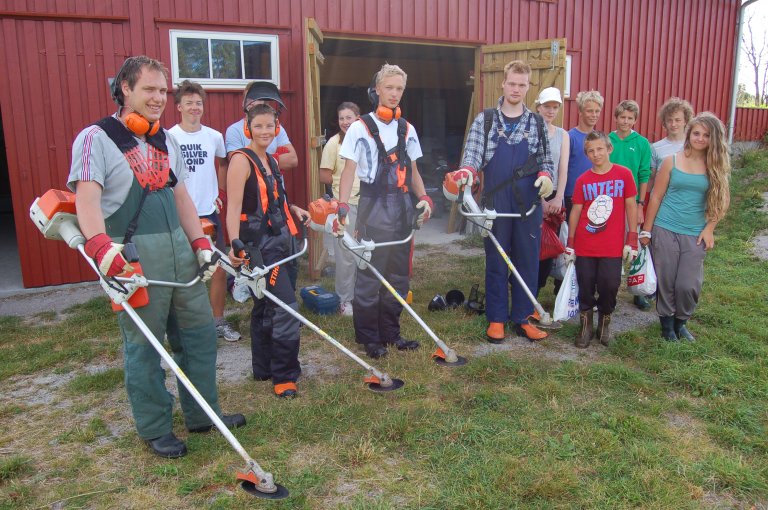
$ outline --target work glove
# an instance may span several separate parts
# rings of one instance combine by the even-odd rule
[[[202,271],[201,279],[204,283],[209,280],[218,267],[213,260],[213,251],[209,239],[206,237],[202,237],[194,240],[191,244],[192,248],[196,255],[198,263]]]
[[[623,249],[623,258],[624,262],[628,262],[632,260],[637,257],[638,253],[638,233],[635,231],[629,231],[627,234],[626,243]]]
[[[227,194],[223,189],[219,189],[218,197],[215,200],[215,205],[216,213],[219,214],[225,209],[227,201]]]
[[[553,183],[551,178],[548,173],[544,172],[539,172],[538,177],[534,183],[535,187],[540,188],[538,193],[539,197],[547,197],[552,193],[553,189]]]
[[[272,154],[272,157],[279,162],[279,160],[280,156],[284,154],[288,154],[290,151],[287,146],[283,145],[285,146],[281,146],[276,149],[275,153]]]
[[[347,220],[347,216],[350,210],[348,203],[339,202],[337,208],[336,219],[334,219],[332,227],[333,233],[336,237],[343,237],[345,231]]]
[[[473,184],[477,182],[477,173],[474,169],[470,167],[464,166],[453,172],[451,172],[452,180],[456,183],[457,187],[465,186],[472,189]]]
[[[419,201],[416,205],[416,209],[422,209],[422,212],[419,213],[416,223],[419,228],[430,218],[434,205],[432,199],[428,195],[424,195],[419,198]]]
[[[567,241],[567,245],[564,252],[564,259],[566,266],[574,262],[576,258],[575,252],[573,247],[574,245],[574,237],[570,236]]]
[[[642,230],[639,234],[639,239],[640,243],[644,246],[647,246],[650,242],[652,235],[650,231]]]
[[[133,267],[128,263],[121,253],[123,249],[124,244],[114,243],[110,237],[104,233],[100,233],[89,239],[85,244],[84,248],[87,255],[95,260],[100,272],[108,277],[112,277],[128,271],[132,271]]]

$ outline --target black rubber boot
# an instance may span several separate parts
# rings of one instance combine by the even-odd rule
[[[674,318],[674,331],[678,338],[685,341],[694,342],[695,338],[686,327],[687,319],[682,319]]]
[[[386,348],[383,344],[379,343],[366,343],[365,346],[366,355],[370,358],[374,359],[378,359],[386,356],[388,352]]]
[[[152,451],[157,455],[164,458],[178,458],[187,455],[187,449],[185,443],[177,438],[173,432],[170,433],[148,441],[147,442]]]
[[[402,351],[407,350],[417,350],[420,346],[419,342],[417,341],[406,339],[401,337],[397,340],[392,342],[385,342],[386,345],[391,345],[395,346],[398,350]]]
[[[633,302],[636,307],[643,311],[647,311],[651,309],[651,304],[646,296],[634,296]]]
[[[580,314],[580,327],[579,334],[575,341],[575,346],[578,348],[586,348],[590,345],[593,334],[593,311],[582,311]]]
[[[222,415],[221,418],[222,421],[228,429],[232,429],[241,427],[246,424],[246,420],[243,415],[238,413],[239,414],[226,415]],[[209,425],[187,429],[190,433],[204,433],[209,431],[213,428],[213,424]]]
[[[678,337],[675,332],[674,325],[675,318],[670,316],[668,317],[660,316],[661,331],[661,335],[664,340],[674,342],[678,341]]]
[[[610,332],[611,314],[606,314],[598,313],[598,320],[596,332],[596,338],[602,345],[606,346],[610,346]]]

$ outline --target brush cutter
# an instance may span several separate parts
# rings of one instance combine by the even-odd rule
[[[460,204],[459,211],[469,221],[481,228],[481,236],[489,238],[499,253],[533,305],[540,317],[537,325],[543,329],[558,330],[563,325],[554,320],[544,309],[530,290],[512,262],[492,232],[493,223],[496,218],[519,218],[526,217],[532,213],[537,206],[536,201],[526,213],[497,213],[495,209],[489,209],[485,207],[481,209],[470,192],[466,192],[463,185],[459,190],[457,202]],[[472,220],[479,217],[483,220],[481,224]]]
[[[252,267],[247,263],[237,268],[233,266],[226,255],[213,246],[215,253],[219,255],[217,263],[224,271],[235,277],[235,285],[245,284],[259,300],[266,297],[321,337],[330,343],[364,368],[368,373],[364,380],[370,390],[377,392],[387,392],[396,390],[403,387],[404,383],[401,379],[392,378],[387,374],[380,371],[366,362],[324,331],[267,290],[266,279],[272,269],[300,257],[306,252],[308,245],[304,224],[298,222],[304,244],[302,250],[286,258],[265,267]],[[238,253],[239,257],[248,260],[249,256],[247,251]]]
[[[357,265],[360,270],[368,269],[408,312],[432,339],[437,346],[437,350],[432,354],[432,359],[438,364],[444,366],[459,366],[467,364],[467,359],[458,355],[444,343],[418,315],[397,291],[370,262],[373,250],[377,247],[390,246],[408,243],[413,239],[415,229],[403,240],[376,243],[371,240],[364,239],[357,241],[350,233],[345,231],[342,240],[343,247],[352,252],[357,259]],[[310,227],[316,231],[333,234],[333,224],[336,219],[336,213],[338,202],[334,199],[323,197],[312,202],[309,207],[311,219]]]
[[[155,285],[180,288],[192,286],[200,280],[201,274],[188,283],[169,282],[150,280],[137,273],[127,277],[106,277],[91,258],[86,255],[84,247],[85,239],[81,232],[77,221],[74,194],[65,191],[49,190],[43,196],[36,199],[30,208],[30,216],[33,222],[47,239],[64,241],[70,248],[77,249],[97,274],[102,287],[114,304],[120,305],[170,368],[228,442],[246,462],[245,470],[237,472],[236,478],[241,481],[241,487],[250,494],[265,499],[282,499],[288,496],[288,489],[274,482],[272,474],[264,471],[255,460],[251,458],[239,442],[213,410],[136,312],[133,306],[143,306],[133,298],[149,285]]]

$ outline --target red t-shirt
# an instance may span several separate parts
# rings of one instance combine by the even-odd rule
[[[597,257],[621,257],[625,239],[626,224],[625,199],[637,195],[636,186],[631,171],[625,167],[614,164],[606,174],[597,174],[591,169],[577,178],[572,199],[574,204],[583,204],[574,239],[574,248],[576,256]]]

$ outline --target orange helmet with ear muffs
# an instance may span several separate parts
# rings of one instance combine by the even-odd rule
[[[378,72],[373,75],[371,83],[368,89],[368,96],[373,108],[375,108],[375,115],[383,122],[387,123],[394,119],[395,121],[401,117],[401,110],[399,106],[394,109],[379,105],[379,97],[376,91],[376,80]]]
[[[143,136],[147,135],[152,136],[156,134],[160,128],[160,121],[151,122],[141,115],[135,112],[131,112],[123,119],[126,126],[129,130],[138,136]],[[122,90],[122,83],[126,78],[127,68],[129,64],[133,64],[133,61],[140,57],[130,57],[125,60],[115,76],[111,84],[111,94],[114,101],[121,109],[125,106],[124,101],[125,99]]]

